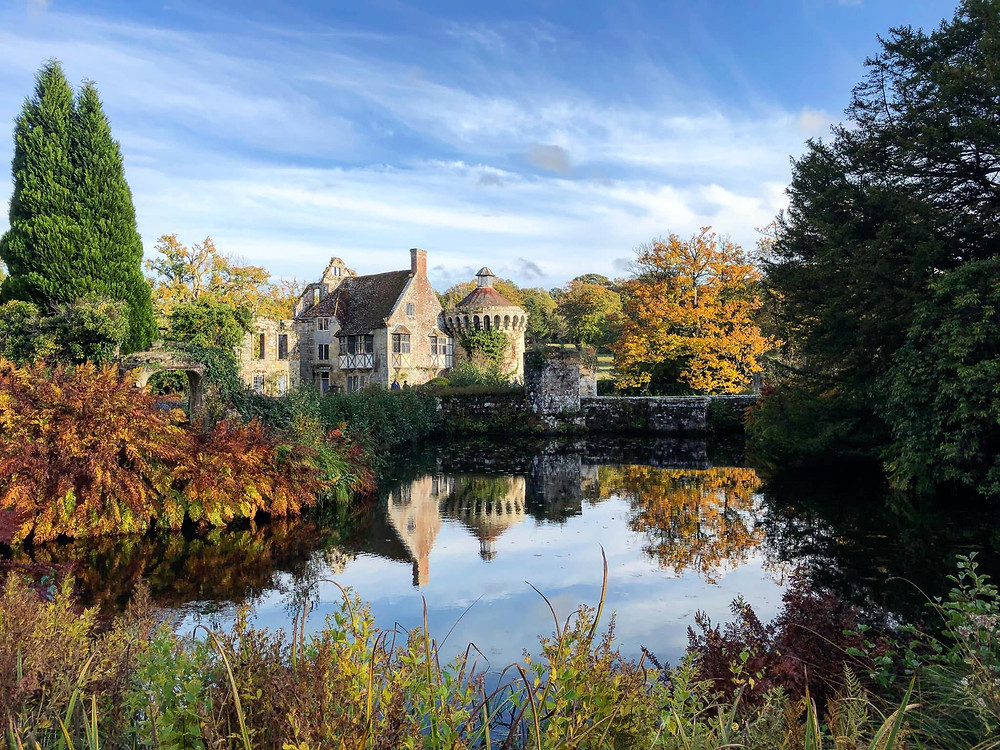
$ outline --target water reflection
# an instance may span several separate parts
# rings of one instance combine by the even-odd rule
[[[717,620],[727,618],[729,601],[743,594],[764,620],[777,612],[783,581],[774,571],[797,566],[854,601],[908,614],[924,601],[912,587],[886,585],[890,575],[910,576],[926,590],[943,586],[955,552],[1000,545],[990,534],[997,522],[970,514],[900,511],[874,486],[862,493],[842,482],[763,488],[755,472],[703,442],[675,440],[593,440],[572,442],[463,444],[435,447],[401,457],[372,512],[350,519],[320,515],[198,535],[178,534],[78,542],[15,552],[16,562],[74,566],[85,604],[115,610],[125,606],[138,581],[147,582],[154,601],[190,617],[230,617],[237,604],[252,603],[262,624],[281,628],[305,598],[315,603],[317,626],[340,593],[330,581],[357,589],[383,625],[415,626],[422,620],[425,601],[432,633],[448,633],[457,650],[472,640],[498,664],[510,661],[552,628],[548,609],[526,582],[542,589],[563,615],[582,602],[595,603],[601,589],[601,548],[609,563],[608,610],[618,612],[618,634],[624,652],[635,655],[643,644],[669,659],[684,647],[687,627],[698,608]]]
[[[742,467],[676,468],[636,465],[611,466],[588,464],[581,453],[540,455],[532,459],[527,475],[429,474],[395,483],[388,493],[386,517],[413,564],[413,587],[425,586],[430,580],[430,556],[444,519],[453,519],[479,540],[479,556],[486,562],[497,557],[497,540],[505,531],[531,516],[538,522],[560,522],[583,513],[584,502],[592,505],[613,497],[624,499],[632,507],[627,526],[645,536],[642,550],[664,568],[677,575],[690,570],[712,583],[717,573],[745,564],[765,534],[756,521],[760,480],[752,469]]]

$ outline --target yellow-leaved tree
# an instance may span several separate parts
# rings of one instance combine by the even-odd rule
[[[699,393],[737,393],[749,387],[753,374],[761,369],[760,357],[776,343],[762,334],[753,317],[762,304],[759,295],[760,272],[740,246],[705,227],[686,241],[673,234],[638,247],[635,276],[623,284],[624,305],[622,334],[613,347],[620,386],[664,391],[679,383]]]
[[[265,267],[251,265],[219,251],[210,237],[190,247],[182,245],[176,234],[160,236],[155,248],[157,255],[145,263],[147,271],[152,273],[151,283],[154,302],[161,317],[166,319],[177,306],[206,298],[232,306],[246,309],[251,313],[283,318],[291,318],[293,305],[304,285],[296,280],[279,279],[274,282]]]

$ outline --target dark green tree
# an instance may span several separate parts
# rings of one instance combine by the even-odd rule
[[[874,58],[867,60],[868,75],[854,90],[846,125],[834,128],[831,142],[809,141],[805,155],[794,163],[789,209],[780,216],[765,265],[778,334],[787,342],[783,381],[752,425],[752,431],[765,439],[764,452],[813,452],[813,458],[839,453],[876,459],[892,437],[880,414],[883,381],[906,340],[917,306],[929,296],[929,283],[966,262],[991,257],[1000,251],[1000,76],[1000,0],[964,0],[952,20],[929,33],[907,27],[893,29]]]
[[[963,485],[989,496],[1000,496],[1000,377],[1000,257],[971,262],[943,276],[933,286],[933,297],[919,305],[905,344],[897,354],[886,381],[885,398],[880,400],[881,411],[892,430],[893,440],[887,451],[890,479],[897,485],[928,491],[947,484]]]
[[[50,61],[38,72],[34,96],[26,102],[15,127],[15,150],[13,162],[14,190],[10,205],[10,228],[0,243],[0,255],[10,271],[0,293],[2,300],[23,300],[37,305],[42,311],[88,297],[122,300],[127,305],[129,329],[123,348],[128,352],[147,347],[156,331],[150,292],[141,272],[142,246],[136,227],[131,194],[125,181],[120,150],[112,135],[94,86],[85,84],[76,101],[58,62]]]
[[[81,228],[77,218],[75,201],[76,179],[72,156],[74,127],[73,93],[58,63],[50,60],[37,74],[34,95],[25,102],[15,127],[13,170],[14,188],[10,202],[9,229],[0,240],[0,256],[6,265],[9,274],[0,290],[2,301],[23,300],[45,308],[51,301],[68,300],[83,294],[75,275],[74,260],[76,250],[81,244]]]
[[[132,195],[124,176],[123,160],[118,142],[112,138],[111,129],[95,87],[87,82],[77,97],[73,150],[77,176],[78,216],[82,231],[81,243],[77,250],[77,272],[89,278],[90,292],[122,301],[126,304],[129,329],[122,348],[127,352],[147,348],[157,332],[150,288],[142,273],[142,243],[137,229]]]

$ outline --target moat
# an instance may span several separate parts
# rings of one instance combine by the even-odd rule
[[[978,551],[987,572],[995,574],[1000,536],[995,517],[896,507],[875,483],[843,476],[767,487],[737,452],[701,441],[592,439],[578,442],[508,443],[427,447],[394,460],[372,512],[350,519],[332,511],[309,519],[266,523],[199,536],[177,534],[54,545],[18,554],[20,561],[73,566],[85,602],[112,610],[121,608],[140,579],[148,582],[153,600],[185,624],[231,621],[239,604],[251,604],[258,624],[286,628],[304,601],[311,604],[310,626],[319,627],[340,596],[338,585],[351,588],[370,604],[378,625],[411,628],[423,622],[425,604],[432,635],[445,643],[442,655],[454,655],[473,642],[493,666],[503,667],[552,630],[552,617],[539,589],[563,618],[580,604],[597,604],[602,584],[602,549],[608,564],[607,611],[616,613],[616,635],[623,653],[636,657],[644,646],[666,660],[681,654],[697,609],[719,622],[729,618],[731,600],[741,595],[765,621],[778,611],[783,590],[797,573],[835,590],[876,617],[919,616],[927,594],[941,594],[956,553]]]

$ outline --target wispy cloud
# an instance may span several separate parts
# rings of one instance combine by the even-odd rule
[[[727,110],[696,92],[673,86],[638,104],[590,92],[545,73],[540,61],[554,46],[574,44],[568,33],[550,24],[508,27],[450,25],[438,41],[454,40],[440,62],[411,55],[410,48],[425,40],[324,28],[263,30],[236,24],[225,32],[158,27],[69,14],[50,7],[43,23],[0,15],[0,42],[7,64],[0,72],[0,111],[15,116],[40,61],[54,54],[63,60],[70,79],[96,79],[124,151],[144,239],[150,248],[159,234],[175,231],[192,240],[211,234],[224,249],[266,264],[278,275],[314,276],[330,255],[340,255],[364,272],[406,265],[406,248],[421,245],[431,252],[432,268],[463,269],[484,265],[526,283],[555,285],[588,269],[614,276],[634,245],[667,231],[688,233],[707,223],[747,244],[757,238],[752,228],[766,223],[783,204],[789,154],[799,150],[804,132],[824,117],[819,111],[790,112],[763,105],[751,115]],[[451,273],[438,272],[438,284],[453,281]],[[0,142],[0,159],[9,154],[10,142]]]

